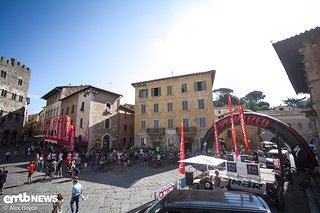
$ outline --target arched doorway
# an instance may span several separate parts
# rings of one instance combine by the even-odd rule
[[[103,142],[102,145],[102,149],[105,151],[109,152],[110,150],[110,145],[111,139],[110,134],[109,136],[108,134],[104,136],[102,142]]]
[[[274,118],[267,115],[251,112],[244,112],[244,117],[246,125],[250,125],[255,126],[268,130],[277,136],[280,142],[286,143],[289,147],[294,157],[296,166],[299,170],[303,170],[305,168],[314,168],[317,164],[316,159],[312,151],[303,137],[299,135],[296,131],[285,123],[279,120]],[[230,115],[216,121],[217,129],[219,134],[231,128]],[[208,145],[208,146],[213,147],[213,143],[215,143],[214,132],[213,126],[207,132],[204,138]],[[236,126],[240,126],[240,121],[239,114],[234,114],[233,119]]]

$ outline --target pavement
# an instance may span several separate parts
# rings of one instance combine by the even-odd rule
[[[132,212],[139,207],[154,200],[154,193],[165,186],[184,177],[185,176],[177,172],[177,165],[173,164],[165,164],[159,168],[143,167],[142,163],[135,164],[127,168],[126,172],[121,172],[118,165],[112,170],[105,172],[92,171],[90,167],[81,170],[79,177],[79,181],[83,186],[83,193],[86,200],[80,200],[80,212],[111,212],[113,213]],[[9,195],[17,195],[25,193],[28,195],[39,195],[52,196],[61,193],[64,195],[63,212],[71,212],[69,203],[71,198],[72,181],[68,174],[64,174],[64,178],[57,178],[50,181],[43,181],[44,173],[36,172],[33,175],[33,184],[27,184],[27,169],[28,163],[33,158],[22,153],[17,157],[11,156],[9,163],[0,165],[0,167],[6,165],[9,172],[3,195],[0,195],[0,212],[52,212],[52,202],[36,203],[32,202],[27,204],[20,202],[9,204],[4,203],[4,196]],[[301,177],[296,176],[293,184],[286,184],[285,189],[285,211],[280,211],[271,205],[272,212],[306,212],[319,212],[318,207],[314,205],[310,207],[310,198],[308,198],[306,191],[302,191],[299,185]],[[4,153],[7,147],[0,147],[0,162],[2,163],[4,159]],[[265,170],[264,171],[270,178],[271,171]]]

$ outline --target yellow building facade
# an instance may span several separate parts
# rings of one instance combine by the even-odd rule
[[[190,74],[140,82],[131,84],[135,89],[135,146],[155,147],[160,146],[163,150],[167,150],[180,147],[180,123],[183,122],[184,128],[185,149],[191,152],[201,151],[202,141],[207,131],[212,125],[214,117],[214,111],[212,90],[215,74],[215,70],[210,71]]]

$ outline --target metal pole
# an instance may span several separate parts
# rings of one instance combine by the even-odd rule
[[[278,128],[276,123],[276,142],[279,156],[280,162],[280,183],[277,183],[280,185],[278,193],[279,206],[279,210],[284,210],[285,206],[284,199],[284,162],[282,153],[282,149],[280,141],[278,135]]]

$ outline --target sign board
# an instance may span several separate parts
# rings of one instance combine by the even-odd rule
[[[177,184],[178,183],[174,182],[170,184],[155,192],[155,198],[156,202],[160,200],[164,197],[171,191],[177,188]]]
[[[233,189],[240,190],[248,192],[256,193],[261,194],[265,193],[266,189],[266,184],[261,182],[249,180],[248,179],[230,178],[229,179],[229,184],[232,190]]]

